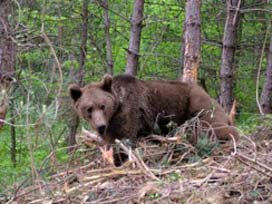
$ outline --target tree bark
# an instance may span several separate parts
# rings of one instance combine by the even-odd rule
[[[88,0],[83,0],[82,11],[82,24],[81,43],[80,49],[79,64],[79,69],[77,75],[77,77],[73,79],[78,83],[78,84],[83,85],[84,70],[85,60],[86,62],[87,45],[88,27]],[[70,153],[74,151],[74,146],[76,143],[76,135],[77,129],[79,125],[79,118],[77,114],[73,114],[70,119],[68,124],[69,128],[69,134],[67,139],[68,147],[68,153]]]
[[[81,41],[80,52],[79,65],[79,69],[78,82],[81,86],[83,82],[84,72],[84,67],[86,59],[87,47],[88,26],[88,7],[89,1],[87,0],[83,0],[82,11],[82,28]]]
[[[183,73],[182,80],[188,82],[192,82],[197,80],[197,75],[200,63],[201,57],[201,32],[200,25],[201,27],[200,18],[200,12],[201,0],[188,0],[186,4],[185,19],[185,41],[184,58]]]
[[[110,36],[110,20],[108,12],[108,0],[102,0],[102,2],[101,3],[104,10],[104,19],[105,25],[106,43],[106,47],[107,65],[107,72],[112,75],[113,75],[114,69],[114,65],[112,53],[111,39]]]
[[[182,81],[183,77],[184,63],[185,46],[185,35],[186,25],[184,20],[183,25],[183,29],[181,38],[181,42],[180,55],[181,53],[180,58],[180,65],[179,74],[178,78]]]
[[[233,98],[233,94],[232,90],[233,86],[234,59],[235,51],[236,48],[237,30],[239,23],[240,15],[240,11],[239,11],[241,4],[241,0],[228,0],[227,3],[227,16],[225,24],[223,42],[223,46],[221,58],[220,79],[221,80],[220,87],[220,95],[219,99],[220,103],[229,114],[230,111],[232,106]]]
[[[264,114],[267,114],[272,113],[272,37],[271,35],[270,43],[267,56],[267,66],[265,76],[265,80],[264,85],[262,90],[261,99],[261,106]]]
[[[62,50],[63,42],[63,27],[64,27],[62,23],[59,23],[58,24],[58,46],[60,49],[58,51],[58,57],[60,64],[62,64],[63,58],[63,48]],[[59,22],[61,22],[61,11],[60,6],[61,8],[61,2],[58,2],[57,10],[58,14],[58,18]]]
[[[2,0],[0,3],[0,117],[1,121],[0,124],[0,128],[2,128],[8,109],[10,89],[12,84],[13,78],[15,77],[16,55],[16,46],[12,39],[10,35],[11,26],[8,20],[8,16],[12,15],[12,1],[6,0]],[[15,110],[11,110],[11,127],[10,131],[11,137],[11,160],[14,166],[16,166],[16,135],[15,128],[13,124],[15,124],[14,111]],[[12,109],[14,109],[14,105],[12,101]]]
[[[8,94],[11,84],[12,80],[15,75],[16,52],[16,46],[14,42],[12,40],[10,34],[10,25],[8,21],[8,15],[9,17],[12,13],[12,2],[8,0],[4,0],[0,1],[0,95],[1,93],[0,102],[0,119],[5,120],[6,115],[8,108]],[[3,121],[1,121],[0,124],[0,129],[3,125]]]
[[[125,73],[131,75],[135,75],[137,74],[139,59],[140,42],[142,27],[143,16],[144,8],[144,0],[135,0],[134,3],[134,8],[131,21],[131,27],[130,36],[129,47],[127,51],[127,63]]]
[[[3,0],[1,1],[0,2],[0,35],[0,71],[1,77],[13,77],[15,74],[15,69],[16,51],[15,44],[12,40],[10,34],[10,26],[8,20],[8,16],[11,15],[11,9],[12,5],[11,4],[12,2],[8,0]]]
[[[11,101],[11,108],[10,115],[11,119],[10,123],[11,123],[10,129],[11,137],[11,160],[13,164],[14,167],[16,167],[16,138],[15,120],[15,107],[13,99]]]

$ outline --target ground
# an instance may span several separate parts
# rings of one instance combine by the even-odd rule
[[[29,203],[33,204],[40,203],[52,203],[56,204],[69,203],[75,204],[80,203],[124,203],[128,204],[143,203],[154,203],[223,204],[249,204],[267,204],[272,203],[272,128],[260,126],[253,134],[241,137],[241,141],[231,146],[227,145],[220,145],[216,142],[210,141],[205,137],[199,139],[196,146],[192,146],[185,137],[185,133],[189,128],[188,123],[174,130],[170,137],[154,136],[141,139],[138,143],[137,148],[130,153],[131,161],[126,163],[121,167],[114,167],[103,161],[99,148],[82,145],[76,153],[82,156],[74,160],[71,154],[71,163],[56,167],[53,174],[46,177],[38,177],[33,181],[15,185],[7,189],[0,198],[0,203]],[[128,151],[126,141],[121,141],[120,149]]]

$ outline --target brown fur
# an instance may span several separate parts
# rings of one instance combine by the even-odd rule
[[[237,132],[234,128],[229,126],[228,116],[224,112],[221,106],[214,100],[201,88],[195,84],[191,84],[175,81],[148,81],[140,80],[128,75],[121,75],[113,77],[107,75],[101,82],[93,83],[82,88],[76,85],[71,85],[69,89],[71,97],[74,101],[74,107],[81,116],[91,124],[91,126],[99,132],[99,127],[105,126],[105,131],[99,135],[106,141],[113,144],[114,139],[130,138],[134,139],[139,135],[144,135],[150,133],[157,124],[163,132],[167,132],[167,124],[172,121],[180,125],[193,116],[202,111],[200,118],[211,124],[215,129],[215,133],[219,139],[230,139],[230,133],[237,141],[239,137]]]

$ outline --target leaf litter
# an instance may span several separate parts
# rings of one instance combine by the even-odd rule
[[[86,130],[78,136],[80,139],[78,148],[75,152],[81,156],[72,155],[68,164],[56,166],[49,176],[42,175],[41,171],[24,182],[15,184],[0,195],[0,203],[19,204],[90,204],[94,203],[105,204],[146,204],[152,203],[173,204],[177,203],[196,204],[247,204],[251,203],[266,204],[272,204],[272,128],[266,127],[259,128],[254,134],[247,136],[242,135],[239,142],[230,142],[222,144],[213,137],[206,139],[205,132],[194,136],[197,120],[192,120],[173,130],[168,136],[152,135],[138,140],[135,149],[131,149],[126,141],[118,141],[115,148],[129,158],[118,167],[104,159],[100,149],[91,143]]]

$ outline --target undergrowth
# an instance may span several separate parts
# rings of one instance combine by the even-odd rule
[[[31,127],[29,127],[29,135],[26,137],[26,127],[16,128],[17,144],[16,151],[16,165],[13,164],[11,160],[10,145],[11,144],[10,137],[10,129],[8,125],[5,125],[1,131],[0,144],[0,155],[1,159],[0,168],[0,192],[4,191],[8,185],[18,185],[29,178],[30,178],[34,168],[38,171],[48,170],[43,174],[45,177],[55,172],[54,166],[62,165],[66,163],[71,159],[67,152],[65,138],[67,134],[67,129],[65,129],[65,124],[56,122],[54,125],[50,126],[50,130],[44,126],[38,132],[39,135],[35,134],[35,130]],[[258,127],[263,126],[272,127],[272,116],[261,117],[258,115],[241,115],[237,118],[236,125],[240,131],[245,135],[253,133]],[[214,148],[218,147],[218,144],[210,141],[204,134],[199,139],[196,145],[197,153],[191,156],[188,162],[192,163],[210,155]],[[169,180],[178,180],[180,175],[174,173],[169,175]],[[72,156],[76,157],[81,154],[79,152]],[[31,150],[33,153],[33,160],[31,160]],[[54,151],[54,156],[50,155]],[[156,194],[151,196],[157,197]],[[27,143],[31,140],[31,144]]]

